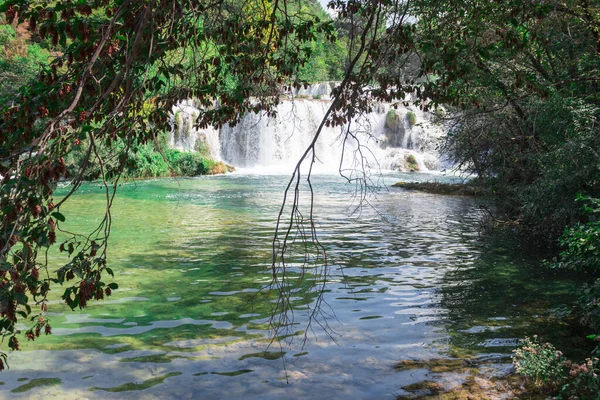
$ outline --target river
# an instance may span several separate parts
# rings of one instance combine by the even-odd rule
[[[432,377],[426,368],[399,371],[394,367],[403,360],[419,361],[451,357],[474,357],[495,361],[498,368],[507,368],[507,357],[524,334],[558,331],[546,317],[551,306],[572,288],[568,281],[533,268],[535,258],[501,235],[480,235],[480,223],[485,213],[480,207],[481,200],[405,191],[388,186],[401,179],[452,179],[428,174],[387,174],[379,178],[380,188],[367,206],[355,211],[353,200],[355,186],[331,175],[315,175],[315,214],[318,236],[328,252],[328,278],[323,294],[323,314],[317,322],[329,325],[325,331],[315,322],[307,329],[307,315],[316,301],[316,293],[307,289],[314,276],[309,269],[303,284],[293,291],[294,324],[286,327],[282,341],[272,341],[269,322],[276,295],[263,289],[270,283],[271,243],[275,220],[289,175],[234,174],[178,180],[165,179],[122,183],[114,205],[109,261],[120,287],[112,296],[74,313],[60,301],[61,287],[54,287],[49,312],[54,334],[23,345],[24,351],[9,354],[10,370],[0,373],[0,398],[163,399],[167,398],[250,399],[308,398],[393,399],[406,393],[403,387]],[[62,211],[68,218],[63,228],[84,233],[100,221],[105,200],[100,185],[91,183],[83,186]],[[51,251],[51,265],[57,267],[64,258]]]

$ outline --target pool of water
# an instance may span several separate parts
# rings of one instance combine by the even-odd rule
[[[424,174],[391,174],[380,177],[381,190],[368,198],[370,205],[356,210],[356,187],[335,176],[315,176],[315,217],[318,235],[328,254],[327,282],[323,291],[321,313],[309,324],[318,292],[309,288],[323,276],[309,269],[300,284],[290,288],[293,322],[279,331],[281,340],[274,340],[269,324],[278,293],[266,290],[271,280],[271,240],[288,176],[234,174],[193,179],[141,181],[121,184],[114,206],[109,260],[120,288],[110,297],[74,313],[60,301],[61,287],[56,287],[49,311],[54,334],[23,345],[24,351],[9,354],[10,370],[0,373],[0,398],[211,398],[246,399],[313,398],[392,399],[406,392],[401,387],[423,380],[428,370],[396,371],[395,366],[403,360],[425,360],[448,357],[506,357],[524,334],[560,332],[546,317],[550,308],[572,289],[572,282],[533,268],[535,259],[502,235],[480,235],[481,210],[480,200],[412,192],[387,186],[401,179],[452,179]],[[100,185],[87,183],[69,202],[63,211],[68,218],[63,228],[85,233],[101,220],[105,202]],[[63,260],[58,252],[50,252],[51,265],[58,267]],[[303,192],[304,205],[309,195]]]

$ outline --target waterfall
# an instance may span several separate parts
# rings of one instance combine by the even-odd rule
[[[263,113],[247,113],[236,126],[225,125],[219,131],[212,128],[199,130],[193,126],[201,111],[189,100],[183,101],[173,108],[171,136],[171,146],[184,151],[207,149],[212,157],[239,168],[262,168],[275,172],[290,172],[310,144],[330,104],[331,84],[325,83],[296,91],[294,100],[284,100],[276,107],[277,117],[268,117]],[[324,127],[315,147],[315,171],[337,172],[343,155],[342,169],[359,168],[363,165],[373,168],[408,171],[413,170],[427,171],[439,169],[439,156],[436,150],[437,141],[444,135],[443,127],[433,122],[431,114],[423,112],[413,107],[394,109],[388,103],[375,105],[373,112],[364,115],[351,122],[349,128],[357,140],[348,138],[343,142],[348,126],[338,127]]]
[[[183,100],[173,107],[170,123],[171,130],[170,139],[170,146],[181,151],[195,151],[207,154],[212,158],[216,160],[221,160],[219,137],[219,130],[209,127],[205,129],[199,129],[193,125],[200,115],[201,111],[192,100]]]

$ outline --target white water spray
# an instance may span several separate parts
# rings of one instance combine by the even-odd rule
[[[212,157],[239,168],[256,168],[288,173],[293,168],[311,142],[330,104],[331,85],[321,83],[295,92],[294,100],[284,100],[277,107],[277,117],[268,117],[263,113],[248,113],[234,128],[226,124],[220,131],[211,128],[199,130],[193,126],[201,111],[189,100],[179,103],[173,110],[171,143],[173,147],[185,151],[198,150],[207,147]],[[324,172],[338,171],[343,154],[342,168],[353,168],[365,166],[385,170],[416,170],[425,171],[439,169],[439,156],[436,150],[437,141],[445,134],[442,126],[432,122],[432,116],[415,108],[392,109],[388,103],[374,106],[374,111],[351,122],[350,130],[358,140],[344,139],[347,127],[324,127],[315,146],[316,160],[314,170]],[[409,113],[413,113],[417,123],[411,124]]]

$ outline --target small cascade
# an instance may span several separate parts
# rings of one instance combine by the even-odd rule
[[[299,99],[304,98],[323,100],[331,100],[331,96],[333,88],[339,83],[337,82],[323,82],[317,83],[304,87],[303,85],[300,89],[293,89],[291,93],[294,97]]]
[[[236,126],[225,125],[219,131],[212,128],[198,130],[194,125],[201,111],[189,100],[183,101],[173,108],[172,122],[172,146],[180,150],[208,151],[212,157],[239,168],[261,168],[274,172],[290,172],[311,142],[330,104],[332,83],[321,83],[293,92],[294,100],[284,100],[277,107],[277,117],[268,117],[263,113],[256,114],[252,113],[246,114]],[[324,127],[315,146],[316,160],[314,170],[324,172],[334,172],[343,169],[359,168],[364,165],[385,170],[416,171],[436,170],[440,168],[439,156],[436,150],[438,140],[444,135],[443,127],[433,122],[431,114],[423,112],[413,107],[395,109],[384,103],[373,106],[374,111],[358,118],[350,124],[350,128],[357,140],[347,139],[343,143],[346,127]]]
[[[170,122],[171,131],[170,140],[171,147],[182,151],[195,151],[209,155],[215,160],[221,161],[219,135],[219,130],[209,127],[205,129],[199,129],[194,126],[201,112],[199,108],[194,104],[193,100],[188,100],[181,101],[173,107]]]

